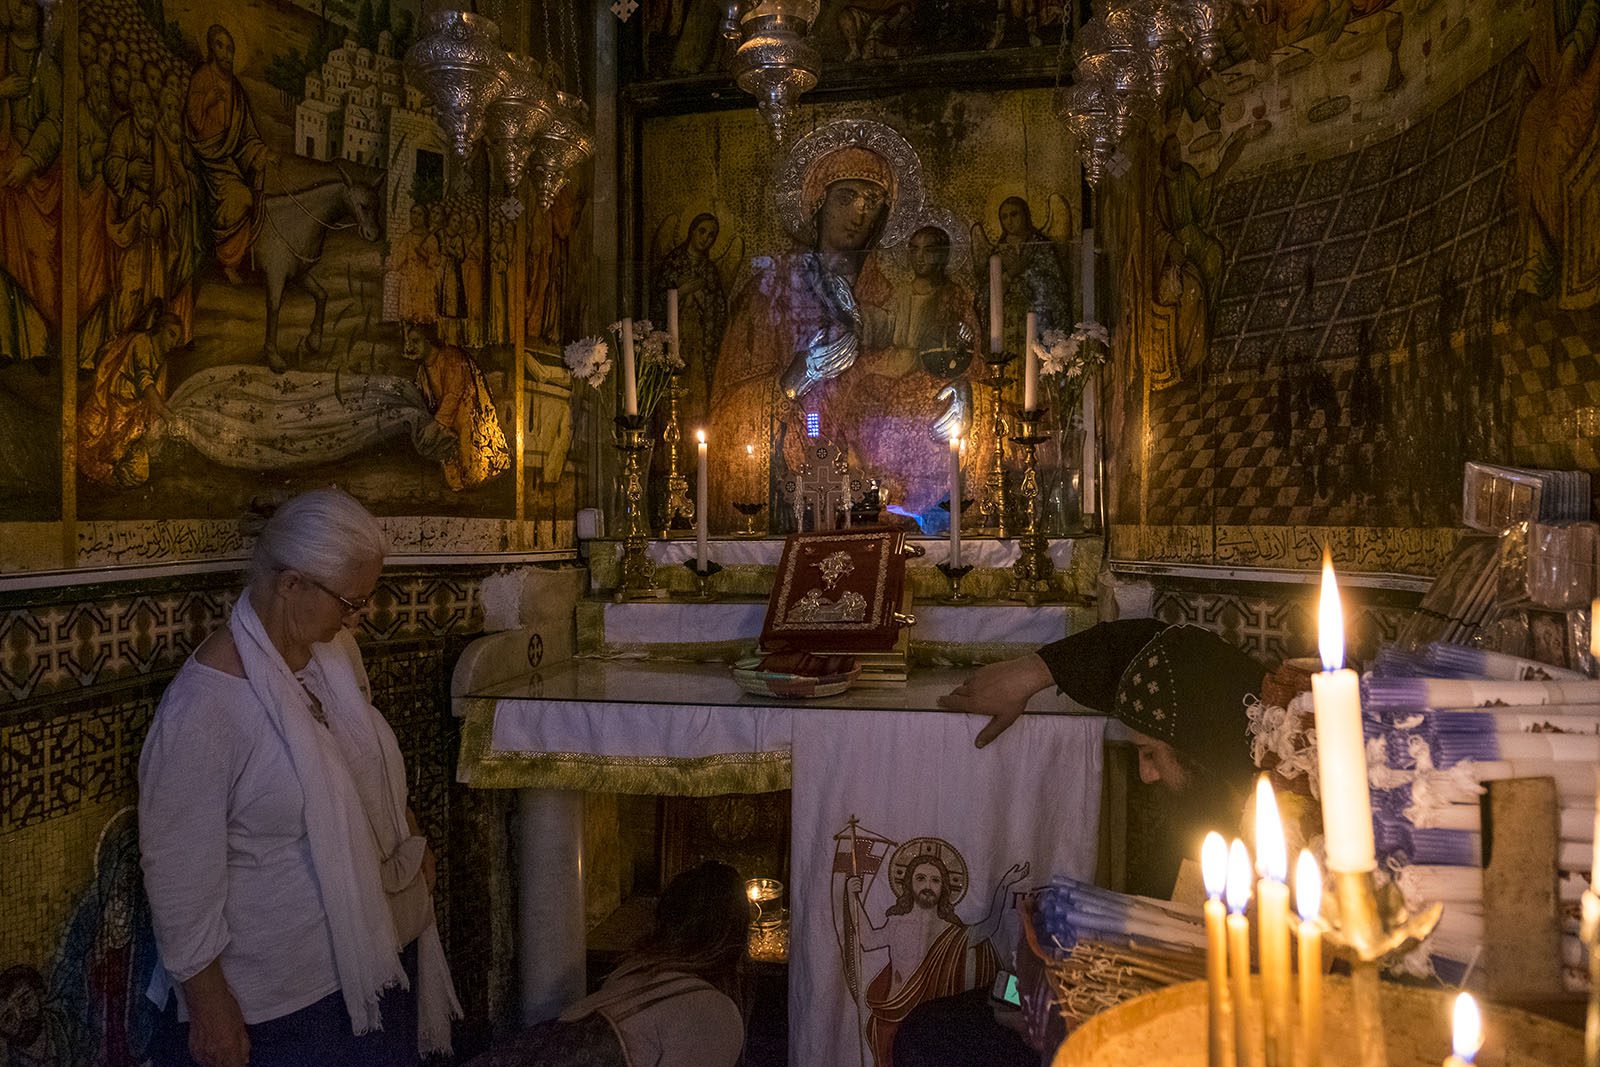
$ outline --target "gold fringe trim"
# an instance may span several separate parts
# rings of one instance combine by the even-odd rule
[[[790,789],[792,784],[792,755],[787,751],[714,754],[700,757],[616,756],[568,752],[494,752],[491,747],[496,698],[474,698],[466,705],[457,780],[475,788],[544,788],[647,795],[710,796],[719,794],[769,792]]]

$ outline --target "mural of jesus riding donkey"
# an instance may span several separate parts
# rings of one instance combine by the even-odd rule
[[[511,416],[510,358],[505,314],[488,314],[486,276],[491,258],[506,261],[511,228],[493,227],[481,196],[447,191],[479,184],[461,180],[422,93],[405,81],[401,59],[415,26],[417,0],[365,0],[348,25],[331,5],[166,3],[164,27],[136,0],[88,0],[79,37],[90,160],[80,160],[82,250],[105,284],[88,288],[80,321],[78,444],[80,512],[86,519],[233,516],[265,486],[285,492],[338,479],[383,512],[505,515],[512,491],[506,427]]]

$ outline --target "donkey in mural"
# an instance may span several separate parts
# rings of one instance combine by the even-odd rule
[[[261,224],[251,249],[257,266],[266,276],[266,331],[263,353],[272,371],[282,373],[289,368],[278,348],[279,315],[286,289],[292,284],[313,299],[315,307],[308,333],[302,343],[306,352],[320,352],[328,291],[311,273],[323,254],[325,240],[329,232],[355,227],[364,240],[375,243],[381,239],[382,172],[372,183],[358,181],[338,163],[339,176],[298,192],[290,192],[264,197],[261,206]]]

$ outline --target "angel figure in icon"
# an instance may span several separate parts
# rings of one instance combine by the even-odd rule
[[[656,264],[651,283],[651,320],[664,326],[667,320],[667,291],[678,290],[680,355],[684,362],[683,383],[687,391],[684,414],[691,422],[704,422],[709,415],[709,402],[716,359],[728,319],[728,296],[743,253],[743,238],[732,236],[717,249],[722,224],[715,214],[703,211],[692,218],[685,231],[679,231],[679,216],[671,214],[658,226],[652,245],[651,263]]]

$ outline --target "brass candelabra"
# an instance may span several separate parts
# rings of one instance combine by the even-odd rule
[[[984,356],[989,372],[987,383],[993,392],[993,407],[991,429],[994,442],[994,452],[989,470],[986,476],[984,499],[979,508],[982,529],[994,531],[999,538],[1008,536],[1008,494],[1005,469],[1005,443],[1009,430],[1005,414],[1005,387],[1013,380],[1006,373],[1009,363],[1016,358],[1014,353],[996,352]]]
[[[616,601],[661,598],[666,592],[655,584],[655,566],[648,553],[650,539],[645,495],[643,461],[650,446],[647,442],[647,419],[640,415],[621,415],[616,418],[615,445],[623,454],[623,540],[622,579],[615,597]]]
[[[1018,489],[1024,526],[1017,536],[1019,555],[1012,567],[1011,598],[1035,606],[1053,598],[1054,589],[1053,582],[1054,567],[1049,555],[1048,539],[1040,528],[1039,488],[1037,466],[1037,446],[1049,440],[1050,434],[1040,432],[1040,422],[1046,412],[1042,407],[1020,412],[1025,431],[1011,438],[1012,442],[1023,448],[1023,475]]]
[[[1379,984],[1379,965],[1384,958],[1418,944],[1432,932],[1442,913],[1442,904],[1436,902],[1414,915],[1407,911],[1397,889],[1390,887],[1381,894],[1375,884],[1373,872],[1334,872],[1336,914],[1328,917],[1330,943],[1350,961],[1353,1006],[1359,1062],[1366,1067],[1387,1067]]]
[[[682,434],[679,418],[679,402],[686,393],[678,373],[674,373],[668,382],[668,417],[662,435],[668,457],[667,497],[662,526],[664,533],[673,529],[687,529],[693,526],[695,515],[695,504],[690,496],[687,478],[679,469],[679,444]]]

